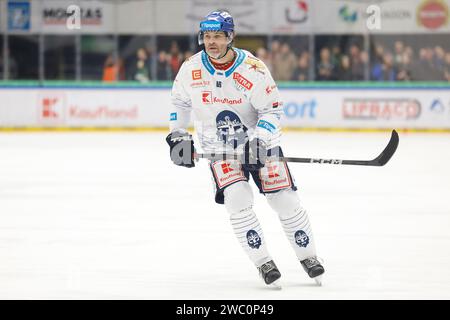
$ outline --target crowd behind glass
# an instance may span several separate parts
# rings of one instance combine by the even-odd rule
[[[371,36],[367,41],[362,35],[270,36],[238,36],[235,45],[248,50],[265,62],[276,81],[450,81],[450,42],[446,41],[448,35],[383,35]],[[0,81],[5,80],[94,80],[108,82],[124,81],[145,82],[156,81],[169,81],[174,79],[183,61],[200,50],[196,43],[196,37],[182,36],[143,36],[85,35],[77,36],[41,35],[9,35],[0,38]]]

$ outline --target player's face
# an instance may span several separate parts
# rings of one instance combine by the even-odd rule
[[[225,53],[227,48],[228,40],[224,32],[206,32],[204,35],[204,42],[206,51],[209,56],[215,58],[215,57],[219,57]]]

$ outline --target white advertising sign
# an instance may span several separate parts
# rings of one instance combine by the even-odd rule
[[[437,89],[395,89],[360,90],[322,89],[288,90],[282,90],[284,105],[285,116],[283,121],[285,126],[302,127],[361,128],[450,128],[450,91]]]
[[[38,16],[40,23],[33,26],[32,30],[45,33],[71,33],[75,32],[90,33],[109,33],[116,30],[118,19],[116,12],[118,8],[114,2],[101,1],[71,0],[56,1],[52,0],[43,0],[41,1],[33,2],[33,16]],[[79,21],[80,29],[68,27],[68,21],[71,22]]]
[[[450,32],[450,25],[449,21],[450,17],[450,0],[396,0],[379,2],[375,1],[364,1],[360,2],[344,0],[323,0],[319,1],[315,1],[312,6],[313,16],[313,27],[314,33],[325,33],[329,34],[346,33],[394,33],[398,34],[423,33],[446,33]]]
[[[370,89],[364,90],[307,88],[309,89],[281,89],[284,110],[283,125],[287,127],[330,128],[450,128],[450,90],[436,89]],[[169,122],[170,90],[145,88],[135,89],[122,88],[118,89],[13,89],[1,88],[0,93],[0,127],[167,127]]]
[[[65,127],[129,127],[152,126],[167,126],[169,120],[168,109],[170,102],[170,90],[146,89],[98,89],[15,89],[11,90],[5,89],[0,89],[0,126]]]
[[[268,13],[268,20],[271,24],[271,32],[275,34],[310,34],[312,30],[312,22],[313,16],[311,0],[281,0],[274,2],[269,2],[266,8]]]
[[[427,33],[450,33],[450,0],[401,0],[379,1],[329,0],[314,1],[310,0],[166,0],[116,1],[88,0],[0,0],[0,30],[7,29],[10,34],[37,33],[49,33],[68,34],[77,32],[91,34],[111,33],[126,34],[170,34],[196,35],[199,23],[210,11],[221,9],[228,10],[234,18],[237,34],[258,34],[262,35],[273,34],[353,34],[376,33],[396,34]],[[79,21],[80,28],[67,27],[68,20],[73,24]],[[80,9],[74,11],[73,5]]]
[[[313,21],[312,21],[314,33],[319,33],[334,34],[338,33],[359,34],[363,33],[366,29],[365,20],[364,18],[366,14],[365,11],[368,5],[366,3],[362,3],[351,1],[323,0],[319,1],[313,1],[312,5]]]
[[[185,31],[187,30],[192,34],[196,34],[198,31],[199,24],[207,14],[215,10],[219,9],[228,10],[234,19],[235,29],[238,34],[267,34],[269,31],[268,19],[267,2],[266,0],[261,1],[255,0],[230,0],[226,1],[220,0],[191,0],[187,1],[184,1],[184,18],[188,27]]]

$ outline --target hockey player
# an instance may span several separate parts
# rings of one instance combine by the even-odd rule
[[[325,269],[317,259],[313,235],[306,211],[302,206],[296,191],[294,180],[286,163],[277,161],[277,155],[282,155],[280,144],[282,104],[278,89],[269,71],[263,62],[248,52],[231,46],[235,36],[233,19],[227,11],[214,11],[206,16],[200,24],[198,39],[199,45],[204,46],[202,50],[184,62],[179,71],[174,82],[172,92],[172,109],[170,113],[170,134],[165,138],[170,147],[170,155],[173,163],[190,168],[195,166],[195,151],[193,138],[186,130],[193,112],[194,124],[202,148],[205,152],[219,154],[238,153],[243,155],[239,160],[229,159],[211,159],[209,163],[215,192],[215,201],[219,204],[224,204],[230,216],[231,225],[238,240],[266,284],[275,284],[281,275],[268,250],[262,229],[253,210],[253,195],[249,181],[251,176],[261,193],[265,195],[270,206],[278,215],[287,237],[307,275],[318,282]]]

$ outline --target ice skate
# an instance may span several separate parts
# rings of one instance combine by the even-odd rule
[[[273,260],[271,260],[258,267],[259,274],[265,283],[266,284],[276,289],[281,289],[281,287],[279,281],[277,281],[281,276],[281,275]]]
[[[324,268],[316,257],[311,257],[301,261],[301,264],[306,272],[310,278],[314,279],[319,286],[323,285],[322,284],[322,276],[325,271]]]

